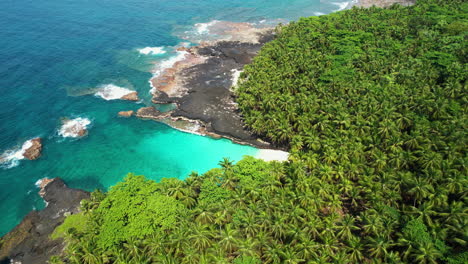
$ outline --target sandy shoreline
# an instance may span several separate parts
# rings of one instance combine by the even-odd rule
[[[277,161],[282,162],[287,161],[289,157],[289,153],[285,151],[280,150],[268,149],[260,149],[256,155],[255,154],[255,158],[264,160],[265,161]]]

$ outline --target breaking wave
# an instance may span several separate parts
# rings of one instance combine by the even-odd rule
[[[81,137],[85,135],[88,127],[91,123],[91,122],[88,118],[84,118],[78,117],[80,118],[71,119],[67,119],[62,122],[62,126],[60,127],[58,131],[58,135],[59,135],[66,138],[76,138]]]
[[[28,140],[25,142],[20,146],[7,150],[0,155],[0,167],[2,168],[9,169],[15,167],[19,165],[19,161],[24,159],[24,153],[32,146],[33,146],[32,140]]]
[[[99,87],[97,93],[96,91],[95,95],[102,98],[106,100],[113,100],[120,99],[124,96],[134,92],[134,91],[123,87],[117,86],[113,84],[107,84]]]
[[[138,49],[138,50],[140,54],[147,55],[156,55],[165,54],[166,52],[164,49],[164,47],[144,47],[146,48]]]

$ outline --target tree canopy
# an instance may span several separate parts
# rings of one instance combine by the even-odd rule
[[[467,197],[467,95],[466,91],[467,65],[468,4],[464,1],[422,0],[412,7],[353,9],[318,17],[303,18],[286,26],[278,26],[276,39],[266,44],[251,65],[245,66],[237,91],[238,102],[247,126],[258,135],[289,148],[290,160],[284,163],[266,162],[247,157],[236,163],[228,159],[220,161],[220,166],[202,175],[194,173],[185,180],[165,179],[158,183],[136,176],[130,176],[106,193],[95,192],[91,200],[83,202],[83,215],[87,222],[78,229],[61,227],[68,244],[65,255],[54,258],[54,262],[81,263],[390,263],[468,263],[467,226],[468,220]]]

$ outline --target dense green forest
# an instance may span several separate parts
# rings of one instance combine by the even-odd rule
[[[236,163],[227,159],[221,160],[220,166],[202,175],[192,174],[185,180],[165,179],[158,183],[140,176],[130,175],[106,193],[95,191],[90,200],[82,202],[83,212],[68,217],[63,225],[56,229],[53,238],[64,237],[68,244],[65,255],[52,258],[53,263],[206,263],[260,264],[271,263],[468,263],[467,154],[467,63],[468,3],[464,1],[421,0],[413,7],[394,6],[388,9],[353,9],[323,16],[306,18],[277,28],[277,38],[264,46],[251,65],[246,66],[236,92],[239,105],[248,127],[257,134],[290,149],[290,161],[285,163],[266,162],[247,157]]]

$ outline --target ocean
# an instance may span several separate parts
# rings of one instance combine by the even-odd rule
[[[109,188],[131,172],[156,180],[166,177],[185,178],[192,170],[202,173],[215,166],[224,156],[237,161],[245,155],[254,155],[259,151],[252,147],[235,144],[225,139],[218,140],[178,131],[160,123],[116,116],[119,111],[134,110],[151,104],[149,81],[156,63],[163,66],[175,56],[174,48],[206,31],[206,26],[213,20],[273,24],[297,19],[302,16],[322,15],[345,8],[347,1],[301,0],[232,0],[228,1],[210,0],[187,1],[149,0],[86,0],[82,1],[62,0],[35,1],[31,0],[1,0],[0,8],[0,155],[3,159],[0,169],[0,209],[1,215],[0,236],[11,230],[31,209],[41,209],[46,205],[38,195],[37,180],[46,177],[60,177],[71,187],[89,190]],[[81,138],[64,137],[60,130],[64,118],[81,120],[88,123],[88,135]],[[26,141],[36,137],[43,138],[42,156],[33,162],[22,158],[21,147]],[[114,100],[112,92],[119,93],[124,89],[138,91],[141,100],[137,102]],[[101,97],[106,87],[120,87]],[[158,106],[161,111],[171,106]]]

